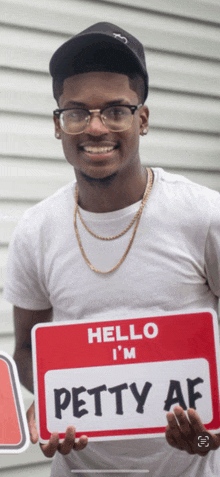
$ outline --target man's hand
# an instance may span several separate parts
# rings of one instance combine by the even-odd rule
[[[77,442],[75,439],[75,430],[74,426],[69,426],[66,431],[65,439],[61,444],[59,441],[59,437],[58,433],[52,433],[49,442],[46,444],[40,444],[42,451],[46,457],[53,457],[56,451],[60,452],[61,454],[66,455],[73,449],[77,451],[83,449],[87,444],[88,439],[87,436],[81,436]],[[35,416],[35,407],[33,402],[27,412],[27,418],[30,435],[31,443],[37,443],[39,438],[36,425]]]
[[[209,450],[216,450],[220,445],[220,434],[214,434],[207,431],[202,422],[197,412],[193,409],[188,409],[187,413],[189,420],[184,411],[180,406],[176,406],[173,411],[174,413],[171,412],[167,413],[167,417],[168,425],[166,428],[166,437],[167,441],[171,446],[176,448],[180,450],[184,450],[190,454],[197,454],[201,456],[204,456],[208,454]],[[205,449],[200,450],[201,446],[195,445],[198,437],[201,433],[205,433],[209,436],[212,444],[208,451],[204,451]]]

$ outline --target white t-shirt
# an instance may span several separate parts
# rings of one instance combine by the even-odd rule
[[[117,270],[107,275],[97,274],[89,268],[80,252],[73,225],[75,183],[70,183],[48,198],[27,211],[16,228],[11,242],[4,295],[7,300],[20,307],[34,310],[52,307],[54,321],[88,318],[140,317],[152,314],[206,308],[217,310],[220,293],[220,194],[192,182],[181,176],[168,173],[159,168],[153,168],[154,182],[152,190],[145,206],[133,244],[125,260]],[[102,472],[105,477],[117,474],[117,469],[145,469],[149,471],[146,475],[157,477],[220,477],[220,450],[212,451],[205,457],[190,455],[170,447],[164,438],[154,438],[91,443],[82,451],[63,456],[57,452],[52,467],[51,477],[62,477],[83,476],[83,470],[78,472],[73,469],[116,469],[116,474]],[[84,249],[92,265],[103,271],[111,269],[121,258],[132,234],[133,228],[115,241],[100,241],[85,230],[78,217],[77,224]],[[140,206],[139,202],[120,210],[106,213],[93,213],[80,209],[83,218],[90,229],[100,236],[114,236],[126,228]],[[122,475],[132,477],[142,474],[135,472]],[[91,472],[88,477],[97,477],[97,473]]]

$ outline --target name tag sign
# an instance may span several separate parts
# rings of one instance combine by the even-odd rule
[[[101,321],[86,320],[38,324],[32,329],[34,381],[37,423],[41,442],[47,442],[52,432],[59,432],[60,438],[64,438],[67,426],[72,425],[76,427],[76,437],[86,433],[91,441],[130,438],[151,437],[164,435],[167,423],[165,414],[177,404],[186,409],[191,407],[197,410],[207,430],[217,431],[220,427],[219,388],[219,349],[217,315],[209,309],[204,311],[137,318],[105,320]]]
[[[17,370],[14,360],[6,353],[0,350],[0,453],[4,454],[11,453],[19,453],[25,451],[29,444],[29,435],[25,412],[21,393]]]

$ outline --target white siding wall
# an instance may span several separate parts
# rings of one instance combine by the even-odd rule
[[[220,37],[219,33],[220,15],[220,0],[153,0],[53,0],[39,0],[35,3],[31,0],[0,0],[0,189],[0,349],[13,355],[14,341],[11,307],[2,297],[8,243],[15,225],[27,207],[46,197],[73,178],[74,174],[64,159],[60,143],[53,136],[52,110],[56,107],[51,91],[51,80],[48,73],[48,63],[54,50],[68,38],[98,21],[107,21],[118,24],[139,38],[145,47],[147,63],[150,79],[150,91],[147,103],[150,109],[150,130],[148,136],[141,139],[141,158],[144,165],[161,166],[168,170],[181,173],[193,180],[220,191]],[[43,456],[37,446],[31,446],[26,452],[18,456],[0,456],[1,477],[35,475],[49,476],[50,463]],[[23,389],[26,409],[31,401],[31,395]]]

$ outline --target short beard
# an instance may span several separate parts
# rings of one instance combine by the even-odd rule
[[[106,177],[102,178],[93,178],[89,176],[82,172],[81,173],[81,174],[86,181],[92,186],[100,185],[102,187],[109,187],[112,183],[117,175],[117,172],[114,173]]]

